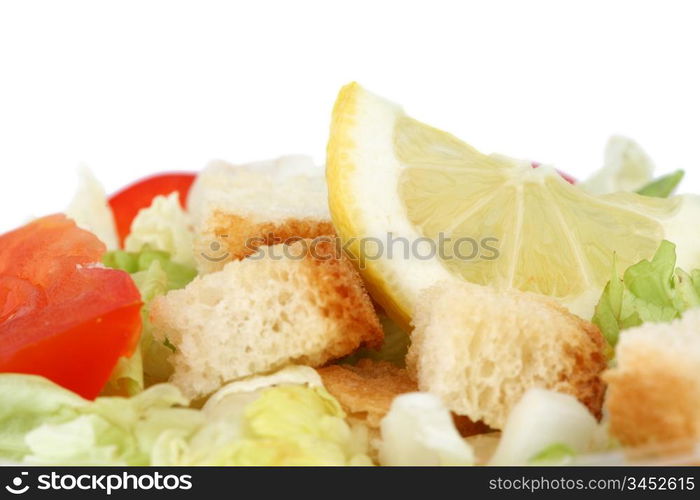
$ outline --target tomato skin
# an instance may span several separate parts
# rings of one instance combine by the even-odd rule
[[[5,328],[0,327],[0,337],[3,341],[0,351],[0,372],[24,373],[43,376],[87,399],[95,399],[106,384],[120,357],[131,355],[137,345],[141,329],[140,301],[136,300],[114,309],[114,303],[103,304],[107,310],[101,313],[92,313],[80,316],[70,316],[81,304],[73,304],[68,312],[62,307],[47,307],[38,314],[26,315]]]
[[[0,275],[14,276],[26,280],[43,289],[49,294],[61,287],[62,283],[77,266],[87,265],[100,261],[102,256],[106,251],[105,245],[90,232],[78,229],[73,221],[61,214],[41,218],[0,236]]]
[[[132,184],[122,189],[110,197],[109,203],[114,215],[118,235],[122,248],[125,238],[129,234],[132,222],[140,210],[149,206],[156,195],[168,195],[176,190],[179,194],[180,201],[184,209],[190,188],[196,177],[196,173],[186,172],[180,173],[163,173],[147,177]]]
[[[564,173],[564,172],[557,170],[558,174],[565,180],[569,183],[573,185],[577,184],[577,180],[568,174]]]
[[[578,181],[570,175],[558,170],[556,170],[559,175],[570,184],[575,185]],[[541,164],[538,162],[531,162],[532,169],[533,168],[538,168]]]
[[[141,324],[141,300],[139,292],[128,273],[93,265],[104,252],[104,245],[92,234],[79,228],[62,214],[40,219],[14,231],[0,236],[0,371],[41,375],[89,399],[96,397],[107,382],[120,357],[132,354],[140,336]]]
[[[43,289],[36,286],[27,280],[13,276],[0,275],[0,324],[15,318],[26,314],[35,309],[45,306],[47,302],[46,294]]]

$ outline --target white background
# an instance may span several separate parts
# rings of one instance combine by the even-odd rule
[[[684,191],[700,191],[697,146],[700,141],[700,27],[697,2],[557,2],[359,1],[255,1],[239,2],[197,2],[1,1],[0,15],[0,230],[6,230],[30,217],[64,209],[76,184],[76,167],[83,162],[92,168],[110,191],[153,171],[199,169],[212,157],[242,162],[291,153],[307,153],[322,163],[332,103],[340,86],[353,80],[401,104],[416,118],[450,131],[485,152],[497,152],[553,164],[581,178],[600,165],[606,137],[617,132],[637,139],[655,160],[659,173],[685,167]]]

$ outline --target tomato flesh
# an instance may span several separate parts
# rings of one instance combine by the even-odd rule
[[[0,237],[0,371],[41,375],[89,399],[96,397],[107,382],[120,357],[132,354],[141,334],[140,293],[127,272],[96,266],[105,250],[104,245],[92,234],[79,228],[62,214],[40,219]]]
[[[196,173],[164,173],[145,178],[124,188],[110,197],[109,202],[114,215],[118,235],[122,248],[125,238],[129,234],[132,222],[140,210],[151,205],[153,198],[159,195],[167,195],[178,191],[181,204],[184,208],[190,188],[196,177]]]

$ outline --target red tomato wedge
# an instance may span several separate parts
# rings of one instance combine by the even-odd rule
[[[159,195],[168,195],[175,191],[179,193],[180,201],[184,209],[189,190],[195,178],[196,173],[166,173],[150,176],[134,183],[124,188],[110,197],[109,203],[113,211],[118,235],[120,240],[120,245],[123,246],[124,240],[130,231],[131,223],[141,209],[146,208],[151,205],[153,198]]]
[[[131,355],[138,342],[141,328],[141,301],[139,292],[128,273],[96,266],[106,249],[94,235],[77,227],[74,222],[63,215],[51,215],[0,236],[0,371],[41,375],[89,399],[96,397],[107,382],[120,357]]]

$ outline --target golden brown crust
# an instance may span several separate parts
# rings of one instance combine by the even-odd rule
[[[569,370],[560,374],[560,380],[551,388],[571,395],[575,397],[590,410],[593,415],[600,419],[602,415],[602,409],[606,386],[602,378],[602,373],[607,367],[607,359],[605,355],[605,341],[602,334],[596,325],[577,316],[555,300],[549,297],[532,293],[526,293],[531,298],[539,301],[573,321],[576,326],[576,330],[582,334],[575,346],[569,345],[565,351],[572,362]]]
[[[291,363],[320,367],[334,359],[349,355],[362,346],[379,347],[383,341],[383,330],[357,272],[330,239],[321,240],[303,240],[289,246],[281,245],[266,248],[261,259],[250,258],[232,262],[221,271],[199,277],[182,290],[176,290],[155,300],[151,307],[151,319],[155,327],[154,336],[159,339],[168,338],[179,349],[170,357],[176,371],[172,381],[190,395],[197,396],[209,393],[224,382],[275,370]],[[226,300],[228,287],[234,287],[239,292]],[[212,300],[221,306],[215,312],[210,306]],[[248,322],[250,316],[259,320]],[[257,343],[262,338],[260,350]]]
[[[335,231],[331,221],[308,218],[288,218],[281,221],[258,221],[253,218],[217,210],[208,218],[206,231],[197,237],[196,246],[196,252],[200,269],[204,272],[213,272],[222,268],[227,263],[233,260],[240,260],[254,253],[260,246],[268,246],[287,242],[291,239],[308,238],[312,239],[320,236],[335,235]]]
[[[331,344],[326,352],[328,360],[348,355],[363,345],[370,348],[380,348],[383,342],[383,329],[359,274],[347,258],[335,244],[332,238],[318,238],[294,244],[298,251],[306,251],[309,265],[305,268],[309,274],[311,283],[318,289],[318,294],[323,302],[319,304],[323,314],[333,321],[345,335]]]
[[[605,354],[605,342],[601,333],[597,326],[573,315],[578,321],[581,330],[585,335],[576,348],[567,349],[567,354],[573,362],[571,370],[560,375],[563,379],[561,384],[553,388],[572,395],[588,408],[595,417],[600,419],[602,415],[602,408],[606,387],[601,375],[608,365]]]
[[[606,404],[611,434],[626,446],[656,445],[664,443],[682,442],[700,439],[700,391],[697,380],[698,374],[695,369],[684,364],[681,360],[669,357],[650,347],[629,346],[625,356],[624,363],[606,372],[603,377],[608,384]]]
[[[358,365],[332,365],[324,367],[318,370],[328,391],[338,400],[346,413],[355,421],[363,421],[369,428],[378,429],[381,420],[389,410],[393,399],[400,394],[417,391],[417,386],[410,378],[405,370],[385,361],[374,361],[367,359],[359,360]]]
[[[369,359],[360,359],[356,365],[330,365],[317,370],[321,376],[326,389],[338,400],[352,422],[363,424],[369,427],[371,436],[378,440],[380,422],[389,411],[394,398],[402,394],[418,391],[417,384],[409,376],[406,370],[386,361],[376,361]],[[482,422],[472,422],[468,417],[453,415],[454,425],[463,437],[490,432],[490,428]]]
[[[605,341],[598,327],[592,323],[575,315],[555,300],[549,297],[532,293],[525,293],[532,299],[539,301],[563,315],[573,322],[580,338],[576,340],[571,338],[565,349],[565,353],[568,357],[570,362],[567,370],[560,373],[557,381],[547,388],[575,396],[599,420],[602,416],[602,409],[606,387],[601,375],[607,367],[607,360],[605,354]]]

